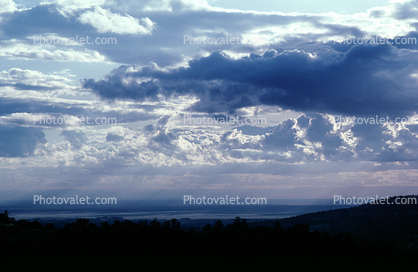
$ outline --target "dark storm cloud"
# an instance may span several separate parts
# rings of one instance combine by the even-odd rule
[[[125,65],[117,69],[104,80],[95,81],[91,79],[84,81],[84,87],[89,88],[95,93],[105,99],[129,99],[142,102],[147,99],[155,100],[158,93],[169,97],[175,95],[191,95],[201,99],[190,109],[210,112],[232,110],[242,107],[260,105],[272,105],[291,110],[353,115],[361,115],[386,114],[390,116],[410,115],[416,111],[418,103],[418,81],[411,75],[418,70],[418,52],[396,48],[389,45],[355,45],[343,54],[327,46],[315,55],[299,50],[285,51],[278,54],[273,50],[261,56],[256,54],[236,60],[218,52],[189,62],[189,67],[172,70],[167,72],[147,67],[138,72],[129,72]],[[138,83],[139,78],[153,78],[149,81]]]
[[[298,142],[295,139],[296,133],[297,131],[295,127],[296,121],[291,119],[288,119],[273,129],[271,133],[267,134],[265,138],[263,143],[269,148],[277,149],[282,150],[294,150],[295,148],[294,144]]]
[[[126,66],[122,66],[118,69],[113,71],[113,73],[111,76],[107,77],[107,81],[103,80],[96,82],[92,79],[84,81],[84,87],[93,89],[97,93],[103,98],[108,99],[128,98],[139,101],[143,101],[146,99],[154,100],[158,100],[157,96],[160,92],[159,86],[152,82],[145,82],[139,83],[133,79],[128,83],[122,81],[124,75],[122,74],[124,69],[125,70],[129,68]]]
[[[300,128],[304,128],[308,127],[310,120],[309,118],[304,115],[302,115],[297,119],[297,123]]]
[[[324,155],[326,159],[331,160],[349,160],[353,157],[354,153],[345,149],[339,150],[339,146],[344,146],[343,141],[338,134],[332,134],[333,126],[329,120],[320,115],[316,115],[310,122],[309,126],[307,129],[306,138],[311,142],[317,142],[321,143],[321,147],[319,151]]]
[[[396,139],[391,138],[389,143],[384,143],[381,141],[381,145],[379,152],[375,152],[375,160],[378,162],[410,162],[418,160],[418,138],[414,135],[407,129],[403,129],[398,132]]]
[[[416,31],[411,31],[406,35],[402,36],[398,36],[393,39],[389,40],[392,44],[398,48],[404,48],[413,50],[417,50],[418,48],[418,32]],[[418,28],[418,25],[415,27]]]
[[[359,125],[357,124],[351,128],[354,137],[358,137],[356,148],[356,152],[362,160],[381,162],[408,161],[409,162],[418,160],[418,139],[414,131],[411,127],[412,126],[402,127],[397,123],[390,131],[387,127],[375,125]]]
[[[27,157],[33,155],[37,145],[46,143],[45,135],[42,130],[37,128],[23,127],[11,125],[0,125],[0,157]]]

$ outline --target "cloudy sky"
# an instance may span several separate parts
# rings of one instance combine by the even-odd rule
[[[25,198],[30,194],[49,194],[63,192],[92,192],[125,198],[173,198],[192,192],[202,195],[243,193],[271,198],[329,198],[336,194],[360,196],[417,193],[418,163],[418,1],[359,1],[303,0],[299,1],[177,0],[94,0],[24,1],[0,0],[0,194],[3,199]]]

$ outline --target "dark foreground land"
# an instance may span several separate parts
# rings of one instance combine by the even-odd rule
[[[37,221],[32,222],[10,218],[7,213],[0,213],[0,271],[162,271],[166,269],[173,271],[185,270],[198,271],[311,271],[402,271],[406,269],[416,272],[417,248],[414,243],[418,234],[417,223],[418,205],[384,205],[374,206],[369,204],[358,207],[312,214],[249,226],[245,220],[238,218],[225,227],[220,219],[212,225],[207,225],[202,229],[183,230],[176,219],[160,223],[155,220],[151,222],[116,221],[111,224],[103,223],[99,227],[85,219],[80,219],[60,229],[51,224],[43,225]]]

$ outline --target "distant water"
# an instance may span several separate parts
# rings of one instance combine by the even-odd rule
[[[18,219],[25,219],[29,220],[40,219],[46,220],[53,219],[59,220],[81,218],[93,219],[102,218],[115,218],[134,221],[152,220],[155,218],[158,220],[183,219],[198,220],[202,219],[209,220],[217,220],[215,219],[228,220],[237,217],[251,221],[281,219],[309,213],[352,207],[347,205],[333,205],[325,204],[317,205],[313,204],[287,205],[177,205],[161,202],[148,202],[133,201],[120,205],[106,205],[93,207],[84,205],[35,205],[27,203],[17,203],[5,205],[0,205],[1,210],[8,210],[9,216]]]

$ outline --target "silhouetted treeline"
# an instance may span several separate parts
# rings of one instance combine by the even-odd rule
[[[360,240],[374,241],[382,243],[388,243],[394,245],[400,245],[407,248],[414,249],[418,249],[418,197],[415,195],[389,197],[383,204],[371,203],[355,207],[342,209],[340,206],[339,209],[312,213],[278,220],[285,229],[296,224],[305,224],[310,226],[310,230],[317,230],[321,232],[328,232],[332,234],[336,234],[342,232],[351,234],[355,239]],[[275,223],[274,219],[251,224],[253,225],[263,225],[272,227]],[[406,203],[411,204],[396,204],[396,201]]]
[[[348,234],[331,235],[318,232],[309,232],[309,226],[300,224],[284,230],[278,221],[273,227],[260,226],[250,228],[245,220],[238,217],[231,224],[224,226],[220,219],[212,225],[206,225],[201,232],[181,230],[178,220],[174,219],[160,223],[156,220],[148,222],[115,221],[111,224],[103,222],[100,226],[90,223],[88,219],[79,219],[75,222],[66,224],[64,228],[56,228],[51,224],[44,226],[38,222],[31,222],[24,220],[15,220],[6,213],[0,213],[0,237],[2,265],[8,269],[0,271],[112,271],[139,271],[143,270],[160,271],[167,269],[202,271],[247,271],[251,269],[258,271],[272,270],[287,271],[304,271],[319,267],[321,271],[366,271],[370,269],[384,271],[415,268],[415,251],[407,250],[366,242],[357,242]]]

